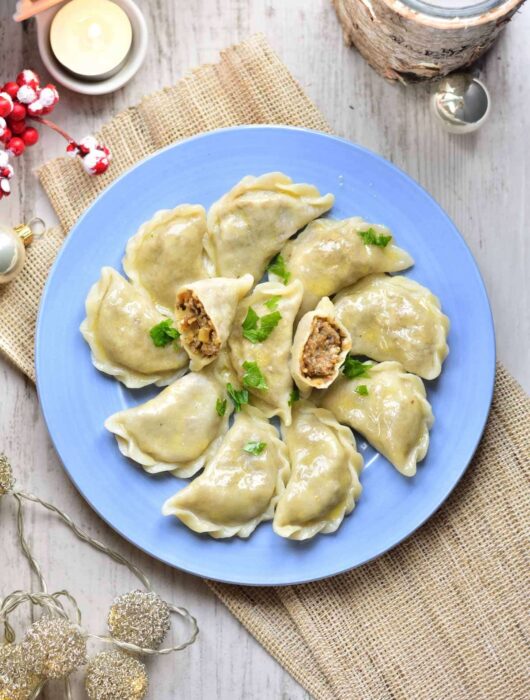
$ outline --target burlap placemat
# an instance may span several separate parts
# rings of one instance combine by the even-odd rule
[[[316,698],[434,700],[493,698],[515,700],[527,698],[530,678],[525,637],[529,593],[525,552],[529,508],[525,488],[530,449],[530,401],[503,368],[499,367],[491,416],[480,447],[462,482],[439,512],[413,536],[385,556],[357,570],[323,582],[284,588],[246,588],[209,582],[210,587],[265,648]],[[205,130],[243,123],[283,123],[330,131],[324,121],[261,36],[225,51],[218,65],[202,67],[175,85],[117,116],[100,133],[115,155],[112,167],[103,178],[87,178],[75,160],[59,159],[45,165],[39,175],[66,232],[106,184],[142,157],[177,140]],[[34,380],[32,334],[38,301],[46,273],[60,243],[62,233],[55,231],[46,242],[29,250],[29,261],[23,274],[13,283],[0,290],[0,348]]]

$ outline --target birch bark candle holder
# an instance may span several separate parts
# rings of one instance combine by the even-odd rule
[[[377,72],[389,80],[407,83],[425,80],[437,80],[453,71],[468,67],[490,48],[500,32],[525,0],[332,0],[343,29],[344,37],[347,44],[356,46],[360,53]]]

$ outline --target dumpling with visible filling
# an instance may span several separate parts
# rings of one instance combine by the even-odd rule
[[[241,412],[236,414],[234,423],[225,436],[219,448],[202,473],[190,484],[166,501],[162,511],[164,515],[174,515],[195,532],[208,534],[215,538],[224,538],[236,536],[247,538],[260,522],[272,519],[277,501],[284,491],[289,475],[289,465],[286,446],[279,438],[276,430],[255,407],[245,406]]]
[[[175,476],[184,478],[192,476],[203,467],[207,459],[213,455],[228,428],[228,422],[232,405],[227,399],[225,388],[226,381],[230,378],[219,365],[224,359],[220,358],[201,373],[191,372],[174,382],[154,398],[141,405],[115,413],[105,421],[105,427],[115,435],[120,451],[127,457],[135,461],[151,474],[169,471]]]
[[[287,446],[291,465],[291,475],[285,491],[278,502],[273,523],[274,531],[280,536],[298,540],[305,540],[319,533],[328,534],[336,531],[347,514],[351,513],[361,492],[359,477],[363,464],[363,459],[356,449],[355,441],[351,430],[340,425],[330,411],[316,407],[307,400],[294,403],[291,426],[282,428],[283,436]]]
[[[330,410],[339,421],[358,431],[373,447],[387,458],[399,472],[406,476],[415,476],[417,463],[426,457],[429,444],[429,431],[433,424],[434,419],[422,379],[405,371],[398,362],[384,362],[379,364],[364,363],[364,371],[358,370],[354,379],[349,379],[343,375],[328,389],[323,392],[318,401],[321,406]]]
[[[188,358],[176,339],[162,346],[156,346],[150,334],[151,329],[167,319],[155,307],[145,291],[132,285],[111,267],[103,267],[99,280],[93,285],[86,299],[86,317],[79,330],[91,348],[93,365],[99,370],[115,377],[129,388],[138,388],[153,384],[165,387],[184,373],[188,365]]]
[[[307,397],[313,388],[325,389],[335,380],[346,357],[351,348],[351,342],[350,335],[341,322],[337,320],[333,303],[325,296],[318,304],[314,311],[310,311],[303,316],[297,327],[293,342],[290,364],[291,373],[302,397]]]
[[[239,301],[245,296],[252,286],[254,280],[251,274],[246,274],[239,278],[212,278],[197,281],[181,287],[177,294],[175,315],[181,336],[180,340],[191,361],[190,368],[197,372],[216,358],[228,339]]]
[[[290,424],[290,396],[293,389],[293,383],[289,367],[289,359],[293,335],[293,324],[302,298],[303,288],[298,280],[287,286],[277,282],[267,282],[257,285],[251,294],[240,303],[234,322],[232,333],[229,340],[229,350],[234,370],[243,386],[250,392],[252,403],[260,408],[268,417],[279,416],[286,424]]]
[[[177,290],[186,283],[207,277],[203,248],[203,240],[206,230],[206,211],[201,205],[183,204],[171,210],[162,210],[157,212],[152,219],[143,224],[135,235],[129,239],[123,263],[124,270],[131,281],[145,289],[159,310],[168,315],[173,315]]]
[[[320,195],[318,189],[312,185],[295,183],[285,174],[274,172],[255,177],[251,176],[245,177],[220,199],[211,206],[207,218],[208,233],[205,239],[205,247],[216,268],[217,275],[237,277],[248,271],[256,280],[260,280],[270,259],[280,251],[285,241],[310,222],[331,208],[335,199],[332,194]]]
[[[350,332],[352,343],[351,354],[362,355],[378,361],[395,360],[401,363],[406,370],[426,379],[434,379],[440,374],[443,361],[448,354],[447,336],[449,329],[449,320],[442,312],[439,300],[425,287],[407,277],[376,274],[364,278],[355,285],[344,290],[333,299],[337,317]]]
[[[402,271],[414,264],[412,257],[404,250],[395,245],[389,229],[383,226],[367,222],[358,216],[342,220],[320,219],[309,224],[297,238],[287,243],[281,253],[291,278],[301,280],[304,286],[304,293],[299,316],[314,308],[321,297],[333,295],[345,287],[353,284],[366,275],[374,273]]]

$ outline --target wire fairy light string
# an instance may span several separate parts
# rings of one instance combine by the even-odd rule
[[[143,571],[117,552],[92,537],[78,527],[68,515],[55,506],[30,493],[15,489],[15,481],[10,463],[5,455],[0,454],[0,496],[11,495],[17,503],[17,532],[20,546],[38,580],[40,590],[36,592],[15,591],[4,598],[0,605],[0,623],[4,628],[4,643],[0,643],[0,698],[8,700],[35,700],[49,679],[64,679],[65,698],[72,699],[69,677],[73,671],[87,663],[86,642],[90,638],[115,646],[112,651],[101,652],[88,661],[85,685],[90,700],[142,700],[147,693],[148,681],[146,667],[135,657],[166,655],[186,648],[195,642],[199,631],[196,619],[184,608],[164,601],[153,591],[151,583]],[[135,590],[120,596],[114,600],[107,619],[110,635],[99,635],[87,632],[82,626],[82,615],[76,600],[67,590],[50,593],[40,565],[33,555],[25,534],[24,501],[40,505],[55,514],[79,539],[127,568],[141,583],[145,590]],[[9,622],[9,615],[25,602],[42,609],[42,616],[32,624],[21,643],[16,643],[15,633]],[[160,648],[170,628],[170,614],[175,614],[186,620],[191,628],[189,637],[185,642],[166,648]]]

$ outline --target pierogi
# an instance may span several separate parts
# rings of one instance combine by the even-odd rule
[[[98,370],[115,377],[129,388],[139,388],[152,384],[165,387],[184,373],[188,365],[188,358],[177,341],[158,348],[153,342],[150,333],[152,328],[165,320],[164,316],[158,311],[145,291],[132,285],[111,267],[103,267],[100,278],[92,287],[86,300],[86,317],[80,329],[91,350],[93,364]]]
[[[433,379],[440,375],[442,364],[448,353],[447,336],[449,329],[449,319],[442,313],[439,300],[427,288],[412,280],[402,276],[390,276],[382,274],[365,277],[355,285],[344,290],[334,298],[337,317],[350,332],[352,344],[351,352],[355,355],[363,355],[378,361],[395,360],[401,363],[406,370],[426,379]]]
[[[330,194],[322,196],[315,186],[295,183],[287,176],[277,171],[256,177],[246,176],[227,193],[211,206],[207,218],[208,233],[205,239],[205,247],[215,266],[217,274],[221,276],[236,277],[246,273],[251,273],[258,282],[264,274],[267,264],[281,249],[285,241],[311,221],[330,209],[334,201],[334,196]]]
[[[194,282],[178,289],[175,315],[181,336],[181,343],[190,358],[190,368],[194,371],[198,371],[215,360],[228,339],[239,302],[252,287],[253,277],[247,274],[238,279],[226,278],[212,278]]]
[[[315,310],[307,312],[302,318],[299,323],[294,337],[290,363],[291,373],[302,397],[307,397],[313,388],[323,389],[329,386],[335,380],[346,357],[351,348],[351,341],[350,334],[344,326],[336,317],[334,304],[325,296],[318,304]]]
[[[239,537],[247,538],[261,521],[272,519],[277,501],[285,489],[290,470],[286,446],[279,438],[276,430],[256,408],[246,406],[235,418],[234,424],[226,434],[214,457],[208,462],[204,471],[190,484],[166,501],[162,511],[164,515],[173,515],[195,532],[208,534],[215,538]]]
[[[392,272],[403,271],[414,264],[412,257],[405,251],[395,245],[389,230],[384,226],[368,223],[358,216],[343,220],[319,219],[309,224],[297,237],[286,244],[281,253],[284,260],[291,279],[299,279],[304,284],[304,293],[299,316],[314,308],[322,297],[334,295],[342,289],[355,283],[361,278],[373,273]]]
[[[228,427],[231,405],[227,402],[223,373],[218,371],[217,362],[201,373],[191,372],[177,380],[154,398],[141,405],[115,413],[105,421],[105,427],[115,435],[120,452],[140,464],[148,472],[153,474],[167,471],[178,477],[191,477],[204,466],[207,459],[213,455]]]
[[[299,280],[287,285],[276,282],[267,282],[257,285],[252,293],[240,303],[234,322],[232,333],[229,340],[230,355],[233,367],[241,383],[250,392],[252,403],[259,407],[267,417],[279,416],[286,424],[290,424],[290,400],[293,389],[293,383],[289,367],[289,360],[292,343],[294,321],[302,298],[303,288]],[[268,336],[261,340],[259,334],[261,319],[276,314],[277,323]],[[252,338],[251,329],[247,329],[250,309],[259,318],[256,322],[258,334],[257,338]],[[262,380],[255,382],[255,377]]]
[[[169,316],[173,315],[177,290],[184,284],[208,277],[205,256],[203,249],[203,239],[206,232],[206,213],[203,206],[184,204],[170,210],[159,210],[151,220],[143,224],[135,235],[128,240],[123,265],[125,272],[134,285],[144,288],[159,310]]]
[[[384,362],[370,366],[367,362],[365,374],[352,379],[342,376],[318,398],[319,405],[331,411],[339,421],[358,431],[374,448],[380,452],[405,476],[415,476],[417,463],[423,459],[427,453],[429,442],[429,431],[433,424],[434,419],[422,379],[405,371],[398,362]]]
[[[291,425],[283,428],[282,433],[288,449],[291,466],[291,475],[285,491],[278,502],[273,524],[274,531],[280,536],[298,540],[308,539],[319,533],[328,534],[336,531],[347,514],[351,513],[361,492],[359,477],[363,464],[363,459],[356,449],[355,440],[351,431],[340,424],[330,411],[316,407],[308,401],[301,401],[294,404]]]

